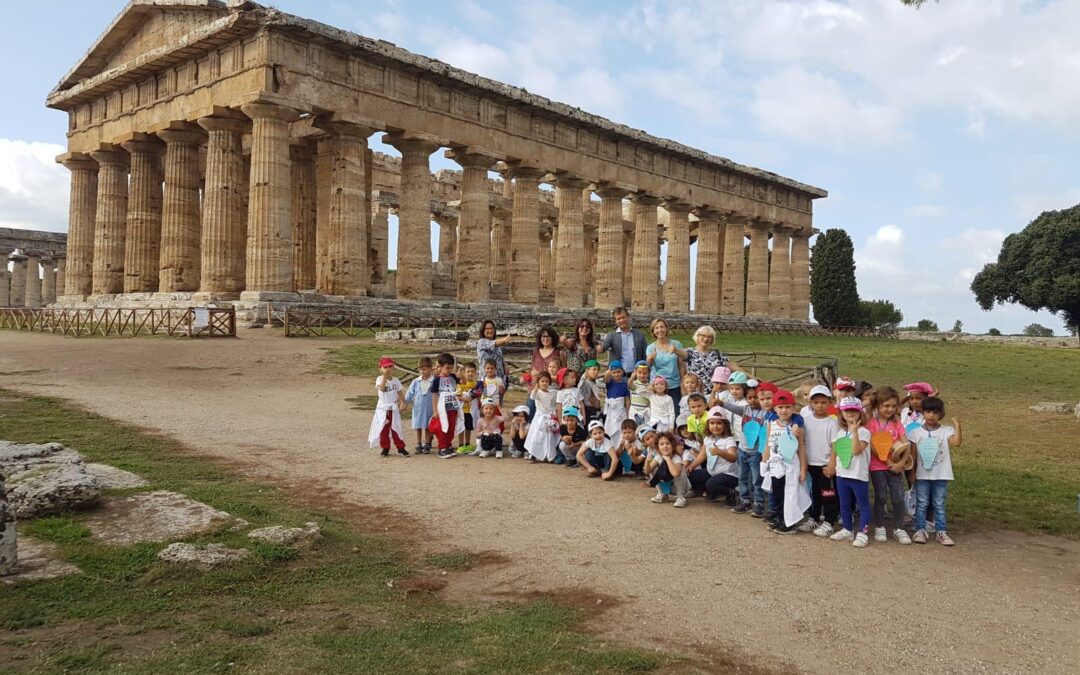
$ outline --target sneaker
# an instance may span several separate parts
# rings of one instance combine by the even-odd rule
[[[663,493],[658,490],[657,494],[652,498],[651,497],[651,502],[659,504],[659,503],[663,503],[667,500],[667,495]]]
[[[414,448],[414,453],[417,454],[422,454],[424,451],[424,445],[421,443],[417,443]]]
[[[744,514],[751,511],[752,507],[750,503],[746,502],[740,502],[731,509],[732,513],[740,514]]]
[[[833,534],[834,530],[832,524],[826,521],[822,521],[818,526],[813,532],[814,535],[818,537],[827,537]]]
[[[576,468],[579,466],[579,462],[575,459],[570,459],[565,462],[564,467],[567,468]]]
[[[475,456],[482,458],[487,458],[491,456],[491,452],[484,450],[480,450],[480,451],[472,453]]]
[[[559,453],[553,461],[554,465],[562,465],[566,463],[566,457]]]
[[[474,452],[474,446],[467,444],[463,444],[458,447],[456,451],[457,454],[467,455]]]
[[[389,448],[383,448],[381,451],[381,457],[385,457],[389,456]]]
[[[695,491],[691,490],[686,493],[685,496],[688,499],[692,498],[696,498],[700,495]]]
[[[410,453],[403,447],[397,450],[397,454],[402,457],[409,457]]]
[[[874,531],[874,542],[887,542],[887,530],[883,527],[877,527]]]
[[[854,536],[853,546],[857,548],[865,548],[869,542],[869,538],[865,532],[859,532]]]
[[[764,510],[764,518],[767,520],[775,519],[777,515],[776,512],[770,509]]]
[[[811,518],[806,518],[796,527],[797,531],[805,533],[809,533],[814,532],[818,525],[818,522]]]
[[[510,452],[511,458],[516,459],[520,459],[525,455],[519,451],[515,450],[511,450]]]
[[[686,496],[678,496],[675,500],[673,506],[676,508],[684,508],[686,505]]]
[[[903,529],[897,529],[893,531],[893,535],[897,542],[902,545],[908,545],[912,543],[912,541],[907,532]]]
[[[925,530],[917,530],[912,537],[912,542],[918,544],[926,544],[928,541],[928,536]]]
[[[764,518],[765,514],[764,507],[760,504],[754,504],[752,509],[751,516],[755,518]]]
[[[938,531],[936,534],[936,538],[939,543],[945,546],[954,546],[955,542],[951,539],[945,531]]]
[[[771,531],[777,534],[786,535],[794,534],[797,532],[797,528],[793,526],[788,526],[779,522],[775,527],[771,528]]]
[[[422,447],[421,453],[424,454],[431,454],[431,452],[432,448],[430,443],[425,443]]]
[[[498,459],[502,459],[503,457],[503,451],[499,450],[498,449],[495,453],[495,458]]]
[[[452,448],[443,448],[438,451],[437,457],[442,458],[452,458],[456,456],[456,451]]]
[[[835,541],[850,541],[855,537],[851,531],[843,528],[829,536],[829,539]]]

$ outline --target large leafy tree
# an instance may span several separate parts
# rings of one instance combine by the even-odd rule
[[[1019,232],[1009,236],[1004,240],[997,261],[987,264],[974,278],[970,287],[983,310],[990,310],[996,303],[1016,303],[1032,310],[1044,309],[1061,315],[1069,326],[1080,325],[1080,205],[1065,210],[1044,212]]]
[[[856,285],[852,240],[845,230],[831,229],[818,237],[812,249],[811,262],[811,301],[817,322],[826,327],[859,325],[861,308]]]
[[[903,314],[891,301],[883,300],[873,300],[869,301],[863,300],[860,304],[860,325],[878,328],[897,328],[903,320]]]

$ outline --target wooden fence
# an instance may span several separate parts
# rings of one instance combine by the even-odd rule
[[[178,337],[236,337],[236,319],[234,307],[221,308],[138,308],[116,309],[95,308],[79,309],[33,308],[0,308],[0,329],[49,333],[79,337],[94,336],[118,336],[163,335]]]

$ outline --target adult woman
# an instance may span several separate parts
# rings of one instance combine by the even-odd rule
[[[540,328],[536,335],[536,344],[531,357],[531,369],[532,383],[530,389],[534,386],[539,374],[547,371],[550,363],[557,363],[560,368],[566,365],[565,354],[559,346],[559,337],[554,328],[549,325],[545,325]],[[530,411],[530,421],[535,410],[535,404],[531,397],[527,400]]]
[[[736,369],[736,364],[730,363],[728,357],[712,347],[715,341],[715,331],[711,326],[703,325],[696,330],[693,336],[695,344],[693,348],[686,350],[685,356],[686,370],[698,377],[706,394],[711,393],[713,386],[711,380],[715,367],[726,366]]]
[[[646,348],[646,358],[651,370],[650,379],[660,376],[664,377],[668,384],[667,393],[673,400],[675,404],[675,415],[679,414],[679,403],[681,396],[681,384],[682,376],[685,371],[685,360],[686,352],[679,341],[670,338],[668,324],[662,318],[656,318],[650,325],[650,331],[656,340]]]
[[[490,360],[495,362],[498,376],[506,382],[507,374],[501,346],[508,344],[512,340],[511,336],[498,337],[494,320],[487,319],[482,322],[476,344],[476,361],[479,372],[483,373],[484,364]]]
[[[584,363],[597,358],[597,352],[594,335],[593,325],[590,319],[582,318],[576,322],[574,337],[565,336],[562,341],[566,354],[566,364],[568,369],[574,371],[580,375],[584,370]]]

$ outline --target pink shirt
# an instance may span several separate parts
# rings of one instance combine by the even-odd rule
[[[496,415],[494,415],[490,422],[482,416],[476,420],[476,431],[477,435],[488,434],[501,434],[501,426],[503,423],[503,417]]]
[[[887,431],[892,437],[894,443],[905,438],[903,425],[897,420],[890,421],[884,423],[879,421],[876,415],[871,417],[866,426],[871,435],[880,431]],[[870,453],[870,460],[869,471],[878,471],[889,470],[888,464],[880,460],[872,447],[867,449]]]

